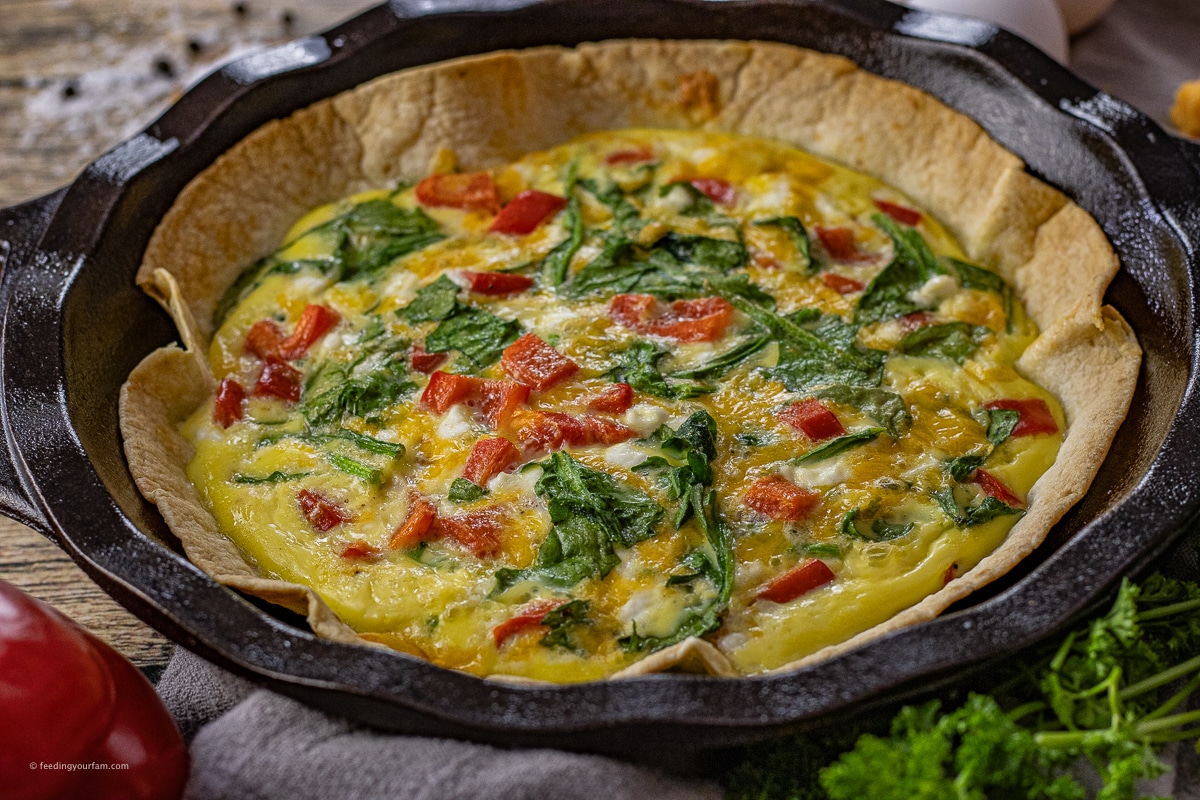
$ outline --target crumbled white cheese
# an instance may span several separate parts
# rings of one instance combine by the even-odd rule
[[[692,194],[685,188],[681,185],[675,185],[663,196],[657,200],[656,206],[671,212],[680,213],[693,202]]]
[[[718,639],[717,648],[724,652],[731,652],[737,650],[748,642],[749,638],[745,633],[739,632],[734,632]]]
[[[415,296],[416,292],[420,285],[420,278],[414,273],[408,270],[392,270],[380,286],[380,296],[392,298],[399,305],[407,305]]]
[[[495,493],[501,493],[512,492],[520,494],[529,494],[533,492],[535,484],[542,473],[541,468],[532,467],[526,470],[511,472],[502,472],[493,477],[487,484],[488,490]]]
[[[792,480],[799,485],[810,487],[828,487],[847,482],[851,476],[850,465],[846,459],[832,458],[810,464],[797,465],[793,467],[793,475]]]
[[[939,301],[954,294],[958,290],[957,282],[948,275],[936,275],[918,289],[909,292],[908,299],[920,306],[928,308],[936,306]]]
[[[645,461],[648,457],[647,453],[639,447],[628,442],[624,442],[608,447],[605,451],[604,455],[606,463],[615,467],[632,468]]]
[[[660,599],[660,591],[657,587],[639,590],[633,593],[618,612],[618,619],[624,622],[628,622],[638,619],[656,607]]]
[[[470,432],[472,428],[472,421],[469,409],[463,405],[454,405],[445,415],[438,425],[437,435],[444,439],[451,439],[461,436]]]
[[[669,418],[669,412],[659,406],[647,403],[641,403],[631,407],[622,417],[622,422],[628,427],[634,430],[642,437],[647,436],[663,424]]]

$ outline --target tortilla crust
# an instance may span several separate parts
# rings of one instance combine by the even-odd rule
[[[1056,522],[1088,489],[1130,405],[1142,356],[1133,332],[1115,310],[1101,303],[1119,264],[1097,223],[1062,194],[1025,173],[1022,161],[989,138],[978,124],[917,89],[865,72],[846,59],[775,43],[631,40],[490,54],[390,74],[261,127],[190,182],[153,233],[137,281],[173,313],[186,348],[170,347],[153,352],[137,367],[122,390],[120,418],[130,468],[142,493],[158,506],[193,562],[216,580],[304,613],[319,636],[365,643],[308,588],[261,577],[234,544],[220,533],[185,474],[192,454],[177,427],[209,397],[213,380],[205,360],[214,310],[223,292],[247,264],[270,253],[303,212],[361,189],[420,179],[452,150],[464,171],[487,169],[591,131],[636,127],[713,130],[775,139],[866,172],[903,191],[942,222],[971,258],[1002,273],[1042,332],[1017,363],[1018,370],[1059,397],[1069,426],[1057,460],[1030,491],[1029,509],[1001,546],[972,570],[888,621],[780,669],[790,670],[834,655],[901,628],[931,619],[975,589],[999,577],[1036,548]],[[676,669],[735,675],[724,654],[705,640],[690,639],[639,661],[617,677]]]

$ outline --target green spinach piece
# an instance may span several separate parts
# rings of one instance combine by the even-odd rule
[[[608,374],[613,383],[627,383],[637,391],[666,399],[686,399],[715,391],[716,387],[690,382],[669,382],[657,366],[658,361],[667,355],[666,351],[647,341],[639,340],[625,350],[615,354],[615,364]]]
[[[882,388],[854,386],[839,384],[824,387],[813,391],[813,396],[856,408],[869,416],[879,425],[884,426],[891,437],[897,438],[904,434],[911,426],[911,416],[903,398],[898,394]]]
[[[896,347],[897,352],[907,355],[934,358],[953,361],[961,365],[975,351],[990,332],[987,328],[962,322],[952,322],[925,326],[906,334]]]
[[[1012,515],[1021,515],[1025,513],[1023,509],[1012,507],[993,497],[987,495],[981,503],[963,508],[959,505],[952,486],[930,493],[939,506],[955,523],[959,528],[968,527],[984,523],[1001,516]]]
[[[586,600],[576,599],[559,606],[544,615],[540,624],[550,629],[539,641],[540,645],[547,647],[559,647],[570,650],[578,649],[570,637],[570,630],[579,625],[587,624],[587,613],[590,606]]]
[[[680,215],[702,217],[717,213],[714,203],[708,196],[689,181],[685,180],[679,180],[664,184],[659,189],[659,197],[665,197],[678,187],[689,195],[689,204],[679,210]]]
[[[394,313],[412,324],[416,324],[424,322],[445,320],[459,310],[460,304],[457,299],[460,289],[450,278],[443,274],[434,281],[420,288],[411,302]]]
[[[373,486],[379,485],[382,481],[382,471],[376,468],[349,457],[336,453],[326,453],[326,457],[334,467],[341,471],[358,478]]]
[[[970,289],[995,292],[1000,294],[1006,321],[1006,331],[1011,333],[1012,329],[1014,303],[1014,293],[1011,285],[996,273],[973,264],[958,259],[950,258],[949,260],[958,273],[961,286]]]
[[[866,288],[855,313],[855,322],[860,325],[899,317],[918,310],[919,306],[909,298],[909,293],[921,288],[931,278],[946,272],[933,255],[921,234],[914,229],[902,227],[884,215],[878,213],[872,217],[875,224],[891,238],[895,247],[895,254],[888,266],[876,276]]]
[[[604,235],[601,252],[591,261],[583,266],[561,290],[566,296],[576,298],[595,293],[621,294],[632,291],[642,276],[655,268],[651,263],[632,260],[633,241],[611,231]]]
[[[466,306],[439,323],[438,327],[425,338],[426,352],[437,353],[457,350],[461,355],[462,365],[468,372],[478,372],[499,360],[504,350],[521,336],[521,324],[515,320],[505,320],[481,309]]]
[[[396,340],[392,343],[395,349],[382,349],[365,354],[355,362],[341,364],[331,361],[324,362],[307,378],[300,403],[300,409],[311,427],[323,427],[333,425],[347,415],[360,417],[369,421],[377,421],[383,411],[414,390],[416,386],[408,377],[404,362],[395,351],[407,345]]]
[[[541,266],[541,281],[543,285],[557,287],[566,281],[571,261],[579,250],[584,240],[584,225],[578,197],[571,196],[563,214],[563,221],[569,232],[568,237],[553,248],[544,259]]]
[[[671,377],[678,379],[705,380],[720,378],[763,350],[770,343],[771,339],[769,335],[761,335],[741,343],[721,354],[710,359],[695,367],[671,373]]]
[[[792,459],[792,463],[797,464],[811,463],[833,457],[853,448],[872,441],[886,430],[882,427],[870,427],[831,440],[796,458]]]
[[[687,235],[671,232],[661,238],[654,244],[654,248],[664,250],[681,262],[711,267],[723,271],[727,271],[744,267],[748,260],[748,254],[744,244],[739,241],[714,238],[696,235]]]
[[[758,226],[768,226],[781,228],[789,235],[798,254],[801,274],[809,275],[816,274],[816,265],[811,254],[810,240],[802,222],[796,216],[786,216],[760,220],[753,223]]]
[[[839,527],[840,533],[851,538],[877,542],[890,541],[904,536],[910,533],[915,527],[915,523],[899,524],[888,523],[882,519],[876,519],[872,524],[871,535],[864,535],[857,526],[858,518],[861,512],[861,508],[853,508],[844,514]]]
[[[337,282],[376,277],[396,259],[431,245],[445,238],[436,222],[420,209],[403,209],[386,199],[377,199],[361,203],[333,222],[332,226],[341,236],[336,254],[339,267]]]
[[[599,182],[593,179],[579,179],[578,184],[603,204],[608,206],[613,216],[612,231],[618,233],[623,238],[634,238],[645,224],[635,206],[630,203],[625,194],[617,184],[611,183],[602,186]]]
[[[301,473],[290,473],[277,470],[265,476],[252,476],[241,473],[236,473],[232,479],[234,483],[251,485],[272,484],[297,480],[308,476],[312,473],[305,472]]]
[[[983,464],[988,454],[981,454],[975,453],[954,458],[947,462],[945,468],[948,474],[956,481],[961,482],[965,480],[972,472]]]
[[[453,481],[448,491],[447,497],[451,502],[462,505],[479,499],[489,494],[488,490],[465,478],[459,477]]]
[[[991,409],[986,411],[988,418],[987,438],[993,445],[998,446],[1008,439],[1017,425],[1020,421],[1020,413],[1012,409]]]

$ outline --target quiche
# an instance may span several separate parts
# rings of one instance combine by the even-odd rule
[[[1141,355],[1131,330],[1101,298],[1118,265],[1096,223],[958,114],[918,91],[863,72],[841,58],[765,43],[623,41],[490,55],[393,74],[265,126],[223,156],[184,190],[153,236],[138,278],[174,315],[183,343],[151,353],[122,390],[121,423],[132,474],[199,566],[220,581],[304,613],[317,634],[381,646],[483,676],[568,682],[680,668],[741,676],[791,668],[931,617],[1026,557],[1089,484],[1129,405]]]

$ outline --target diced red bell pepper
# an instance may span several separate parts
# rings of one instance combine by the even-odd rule
[[[822,246],[833,260],[842,263],[853,263],[872,260],[873,256],[859,251],[852,229],[845,227],[829,227],[817,225],[814,229]]]
[[[925,311],[916,311],[899,317],[897,321],[903,331],[908,333],[936,323],[936,317]]]
[[[825,286],[840,294],[849,294],[861,291],[865,288],[865,284],[855,279],[843,276],[836,273],[828,272],[822,273],[822,279]]]
[[[529,333],[522,336],[502,352],[501,368],[511,378],[536,390],[543,391],[572,378],[578,371],[579,367],[575,362],[559,353],[555,348],[544,341],[535,334]]]
[[[436,413],[444,413],[457,404],[463,403],[478,407],[485,423],[494,430],[505,424],[529,396],[529,386],[511,381],[484,379],[438,371],[433,373],[421,396],[420,402]]]
[[[429,353],[425,349],[423,340],[413,345],[410,351],[410,362],[413,370],[425,374],[431,373],[447,360],[448,356],[447,352]]]
[[[270,356],[264,365],[253,390],[253,396],[272,396],[288,402],[298,402],[301,395],[302,373],[298,370],[285,362]]]
[[[495,272],[463,271],[463,275],[469,282],[469,290],[474,293],[492,296],[507,296],[522,292],[533,286],[534,280],[529,276],[511,273]]]
[[[1024,507],[1025,503],[1000,480],[983,469],[976,469],[973,474],[971,480],[979,486],[986,495],[1012,507]]]
[[[511,637],[530,629],[542,627],[542,621],[547,614],[565,603],[565,600],[557,600],[543,599],[534,601],[517,610],[516,614],[493,628],[493,636],[496,647],[500,647]]]
[[[626,383],[615,383],[606,387],[596,394],[591,396],[587,400],[587,409],[604,413],[621,414],[628,410],[632,405],[634,394],[632,387]]]
[[[566,198],[537,190],[523,190],[500,211],[489,228],[489,232],[513,235],[525,235],[531,233],[544,221],[561,211],[568,203]]]
[[[984,404],[984,408],[990,410],[1004,409],[1017,411],[1021,417],[1013,430],[1011,436],[1016,437],[1058,433],[1059,429],[1058,425],[1047,403],[1039,398],[1025,398],[1023,399],[1003,399],[991,401]]]
[[[496,213],[500,211],[500,204],[497,189],[490,174],[485,172],[458,174],[433,174],[424,179],[415,187],[415,196],[419,204],[429,207],[443,207],[467,210],[476,210]]]
[[[715,178],[694,178],[687,180],[691,185],[704,194],[713,202],[722,206],[731,206],[737,201],[737,192],[734,186],[727,181]]]
[[[781,270],[783,266],[773,255],[768,252],[751,247],[750,258],[753,265],[760,268],[770,270]]]
[[[354,541],[344,545],[340,553],[341,558],[349,560],[372,560],[378,558],[382,553],[381,549],[362,541]]]
[[[758,479],[746,493],[744,498],[748,507],[775,520],[782,521],[799,521],[808,515],[820,502],[821,495],[791,482],[777,474]]]
[[[836,577],[832,570],[821,560],[812,560],[792,569],[773,579],[757,593],[757,598],[777,603],[786,603],[834,581]]]
[[[327,499],[320,494],[307,489],[301,489],[297,496],[297,500],[304,517],[313,527],[322,532],[326,532],[339,525],[353,521],[353,515],[336,503]]]
[[[916,226],[921,220],[922,216],[920,212],[902,205],[885,200],[879,199],[872,200],[878,209],[896,221],[909,226]]]
[[[388,545],[389,549],[408,549],[414,547],[426,539],[431,538],[434,524],[437,520],[437,510],[431,501],[418,495],[413,495],[410,504],[409,512],[404,521],[393,533],[389,540]]]
[[[517,417],[514,423],[516,437],[526,454],[557,451],[565,446],[582,447],[599,444],[612,445],[637,437],[637,432],[611,419],[590,416],[576,417],[560,412],[530,411]]]
[[[264,361],[270,358],[280,358],[280,349],[286,338],[276,324],[270,320],[261,320],[253,325],[248,332],[244,344],[244,351]]]
[[[437,520],[438,530],[464,547],[479,559],[494,557],[501,551],[499,535],[502,527],[502,521],[494,509],[486,509],[481,511],[464,513],[449,517],[442,517]]]
[[[664,313],[657,313],[657,300],[651,295],[627,295],[615,295],[610,302],[608,313],[611,319],[636,332],[659,336],[679,342],[714,341],[723,335],[733,316],[733,306],[721,297],[708,297],[673,301]]]
[[[339,314],[326,306],[318,304],[309,304],[305,308],[291,335],[280,344],[278,355],[285,360],[295,360],[304,355],[310,347],[333,328],[341,319]]]
[[[790,405],[778,413],[779,418],[815,442],[844,435],[846,431],[838,419],[825,405],[815,398],[809,398]]]
[[[480,409],[483,420],[493,431],[505,425],[528,399],[530,386],[512,381],[487,379],[482,381],[479,392],[480,400]]]
[[[221,381],[216,395],[213,413],[213,421],[225,428],[243,418],[243,404],[246,395],[244,387],[235,379],[227,377]]]
[[[508,439],[501,437],[486,437],[478,440],[473,446],[466,462],[462,477],[479,486],[484,486],[491,478],[512,466],[520,457],[520,452]]]
[[[616,166],[645,162],[654,160],[655,156],[652,150],[643,147],[641,148],[620,150],[607,154],[604,160],[605,165]]]

